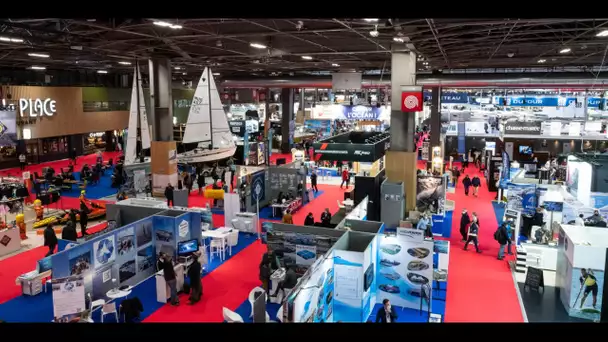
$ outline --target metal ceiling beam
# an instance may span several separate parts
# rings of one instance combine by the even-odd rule
[[[388,49],[376,41],[375,41],[371,39],[365,35],[355,30],[347,24],[339,20],[334,18],[333,20],[339,24],[347,28],[352,32],[360,36],[369,42],[375,45],[383,50],[389,51],[389,49]]]
[[[432,32],[438,47],[441,53],[442,54],[447,66],[450,67],[450,63],[446,53],[441,45],[441,44],[438,37],[437,36],[436,29],[434,26],[433,19],[426,19],[426,21],[428,25]]]

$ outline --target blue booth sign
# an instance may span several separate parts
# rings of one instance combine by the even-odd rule
[[[342,113],[345,119],[352,120],[378,120],[381,114],[382,109],[381,107],[356,105],[357,106],[342,105]]]
[[[441,103],[446,104],[465,104],[469,103],[469,101],[468,94],[464,93],[445,92],[447,93],[442,93],[441,98]]]

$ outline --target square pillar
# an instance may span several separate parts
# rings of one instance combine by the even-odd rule
[[[282,137],[281,144],[281,153],[291,153],[291,149],[293,146],[295,130],[295,126],[294,103],[294,88],[283,88],[281,92],[282,111],[281,128],[281,133]]]
[[[173,135],[172,77],[170,61],[167,59],[149,59],[150,90],[150,121],[152,124],[152,141],[173,141]]]

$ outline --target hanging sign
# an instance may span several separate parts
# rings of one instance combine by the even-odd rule
[[[48,116],[53,116],[56,111],[56,101],[49,98],[45,99],[39,99],[41,98],[34,99],[30,99],[21,98],[19,101],[19,109],[21,118],[27,114],[29,117]]]
[[[418,112],[423,110],[423,93],[421,87],[402,87],[401,100],[401,108],[402,112]]]

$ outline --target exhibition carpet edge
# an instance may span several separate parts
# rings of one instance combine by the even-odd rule
[[[222,308],[226,307],[233,311],[237,310],[241,303],[248,298],[249,293],[255,286],[260,286],[258,266],[262,256],[268,248],[257,240],[233,256],[211,272],[203,277],[203,296],[200,302],[194,305],[187,305],[187,295],[180,296],[181,305],[176,307],[166,304],[142,321],[145,323],[156,322],[223,322]]]

